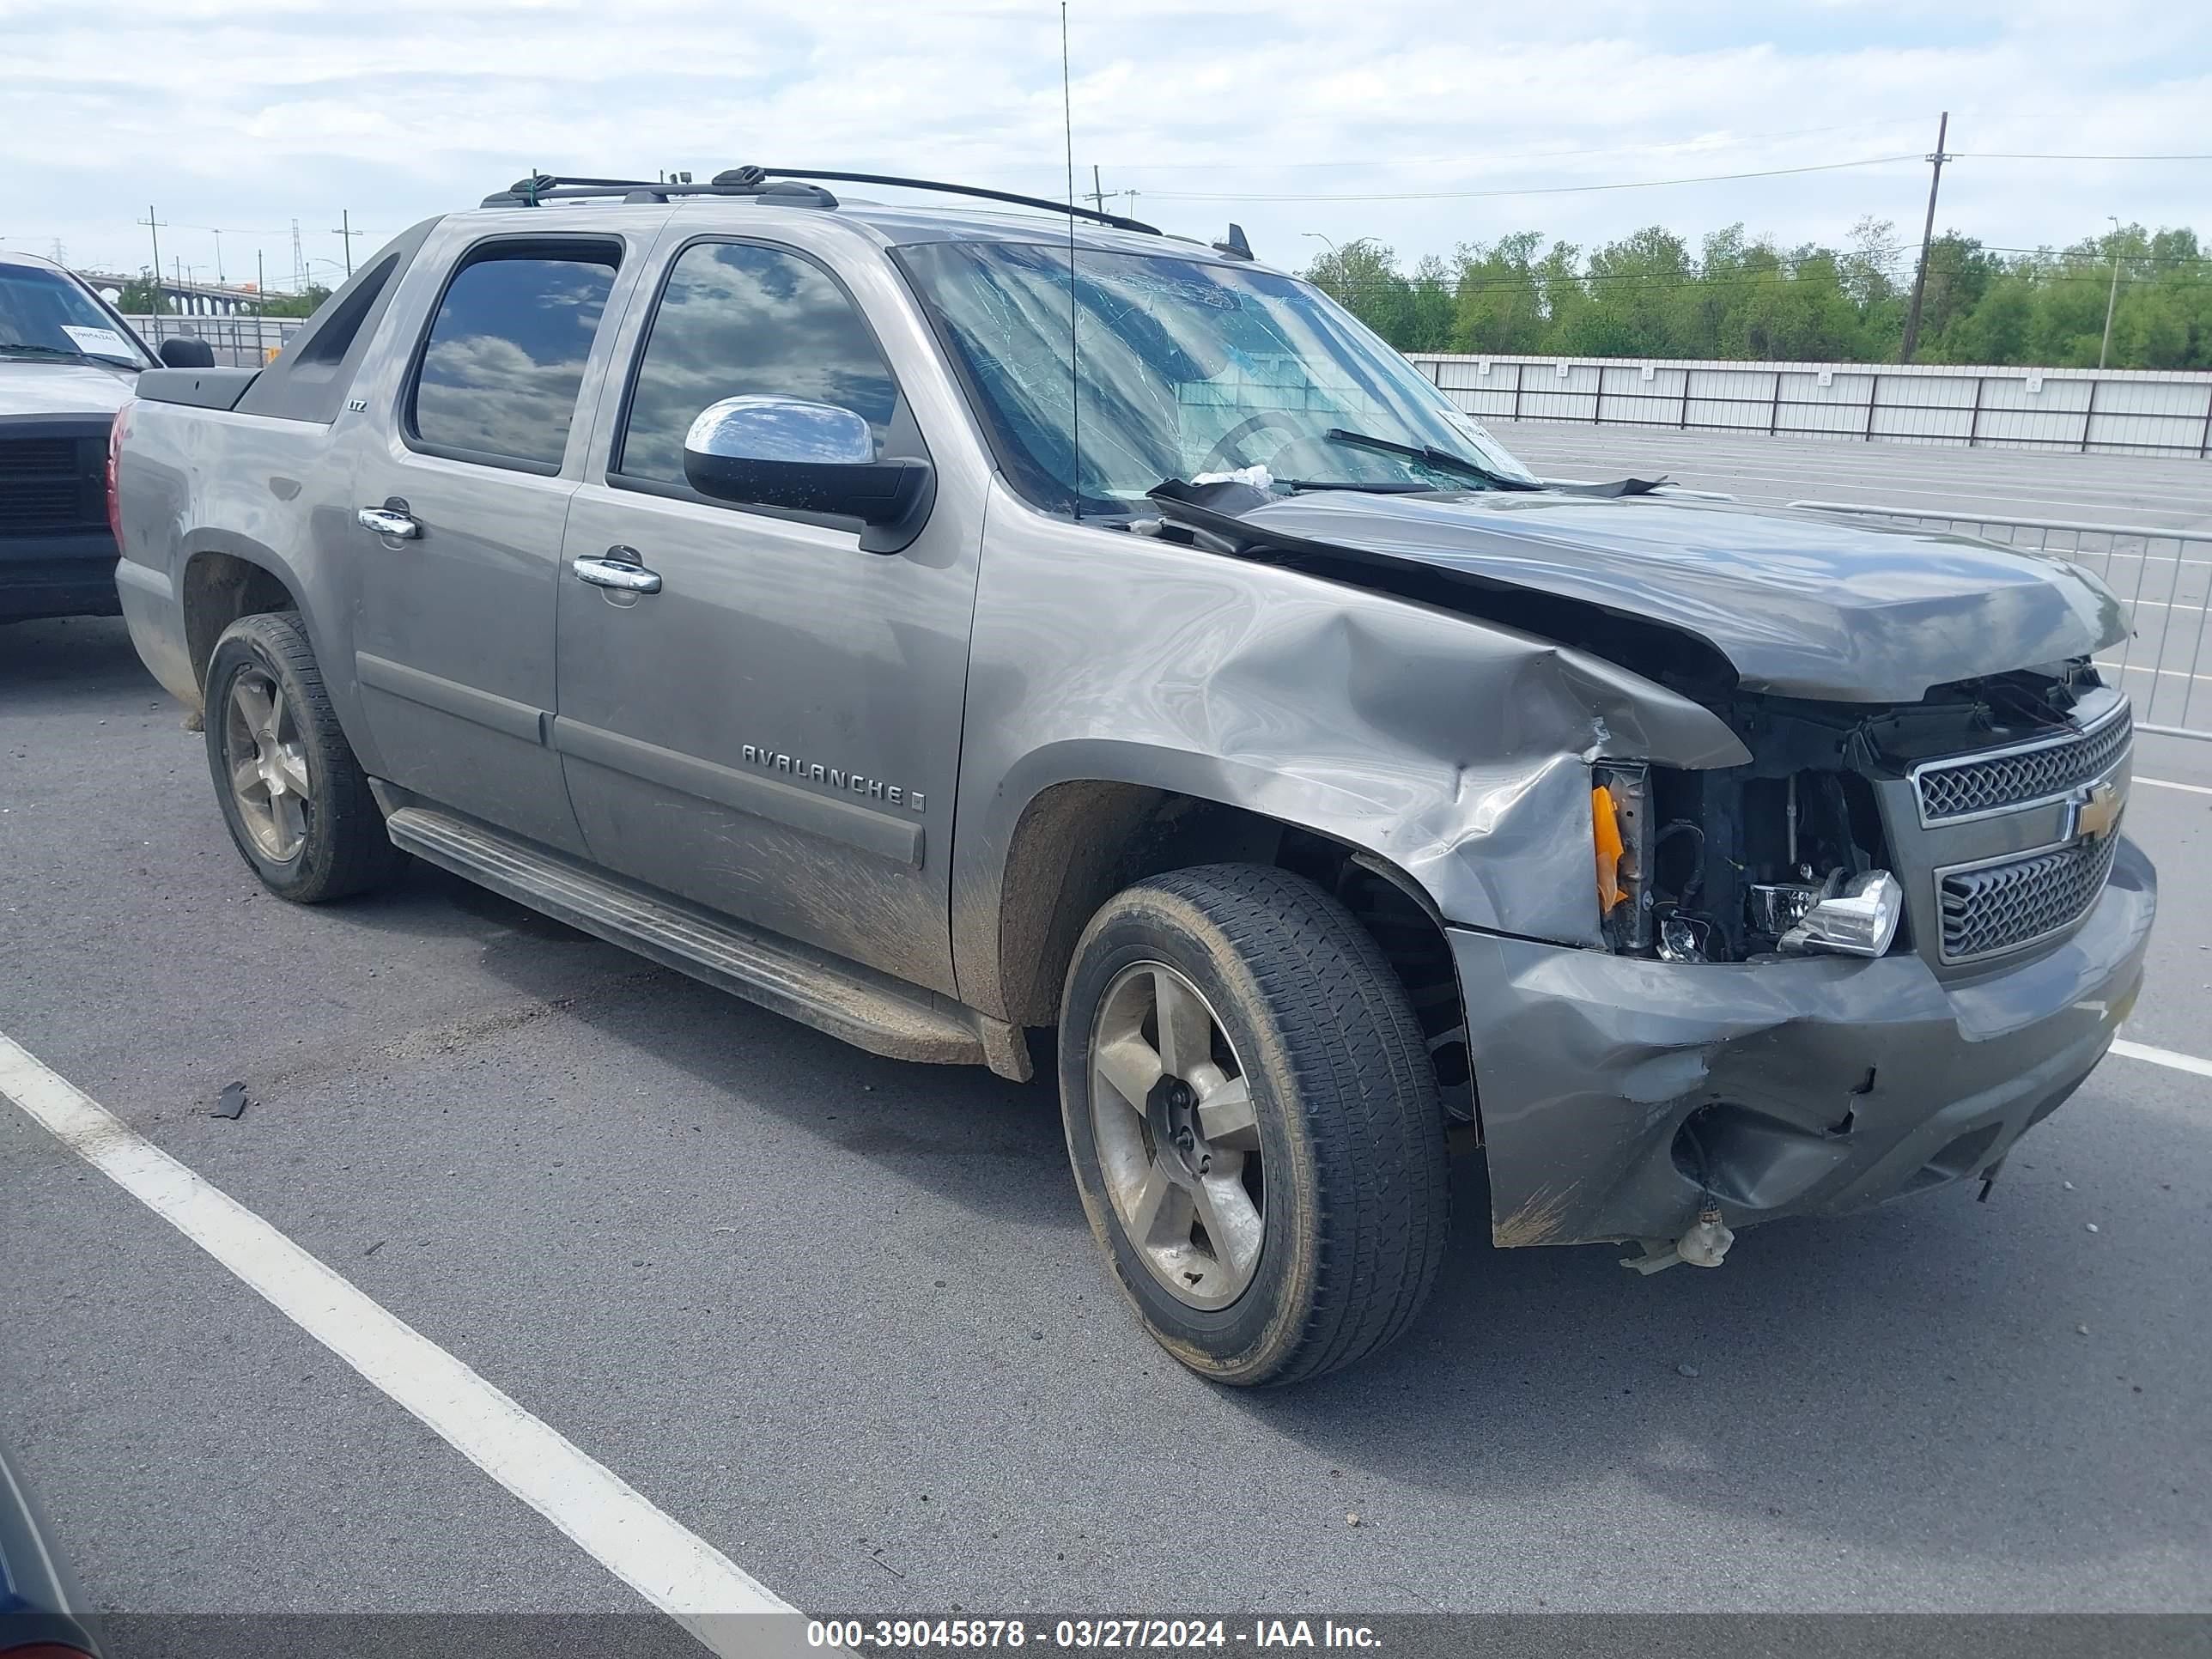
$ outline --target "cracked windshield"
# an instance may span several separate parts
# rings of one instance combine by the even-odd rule
[[[1073,491],[1085,514],[1146,511],[1146,494],[1168,478],[1200,483],[1237,472],[1261,486],[1403,490],[1527,487],[1529,472],[1399,356],[1312,287],[1285,276],[1207,261],[1077,251],[1072,307],[1070,252],[1063,245],[950,243],[905,247],[899,253],[976,396],[1010,480],[1035,504],[1066,512]],[[1070,370],[1071,311],[1082,397],[1076,407]]]

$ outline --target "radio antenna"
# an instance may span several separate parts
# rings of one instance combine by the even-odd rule
[[[1080,467],[1080,393],[1078,319],[1075,183],[1073,149],[1072,88],[1069,64],[1067,0],[1062,0],[1060,7],[1062,42],[1064,129],[1066,147],[1070,327],[1071,443],[1073,517],[1080,521],[1083,483]]]

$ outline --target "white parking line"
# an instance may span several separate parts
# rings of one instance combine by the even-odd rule
[[[2137,776],[2132,779],[2134,783],[2204,795],[2212,795],[2212,787],[2142,776]]]
[[[2128,665],[2105,659],[2092,659],[2095,666],[2126,672],[2191,678],[2194,680],[2212,680],[2212,674],[2194,673],[2176,669],[2157,668],[2137,665]]]
[[[432,1343],[265,1221],[163,1152],[3,1035],[0,1035],[0,1091],[75,1152],[159,1215],[633,1588],[727,1659],[759,1651],[758,1638],[726,1615],[796,1614],[796,1610],[455,1357]]]
[[[2206,1077],[2212,1077],[2212,1061],[2173,1051],[2119,1039],[2112,1043],[2111,1053]]]

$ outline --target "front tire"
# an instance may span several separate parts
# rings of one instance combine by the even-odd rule
[[[349,896],[380,885],[395,873],[404,857],[390,842],[380,811],[332,709],[305,629],[294,611],[251,614],[232,623],[217,640],[205,679],[204,741],[218,801],[240,854],[270,892],[295,902],[313,903]]]
[[[1349,1364],[1403,1334],[1434,1286],[1449,1229],[1443,1115],[1420,1025],[1382,950],[1342,905],[1309,882],[1268,866],[1224,865],[1175,872],[1123,890],[1098,911],[1078,945],[1063,995],[1060,1048],[1063,1123],[1082,1202],[1119,1282],[1149,1334],[1192,1370],[1242,1387],[1294,1382]]]

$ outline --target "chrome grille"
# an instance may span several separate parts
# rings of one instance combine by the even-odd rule
[[[2088,732],[2011,751],[1924,766],[1913,774],[1923,823],[1933,824],[2059,797],[2107,770],[2125,752],[2131,739],[2131,719],[2125,708]]]
[[[2049,851],[1978,867],[1942,873],[1938,882],[1944,960],[1948,963],[1969,961],[2019,948],[2061,931],[2079,920],[2096,901],[2106,880],[2118,842],[2118,835],[2108,835]]]

